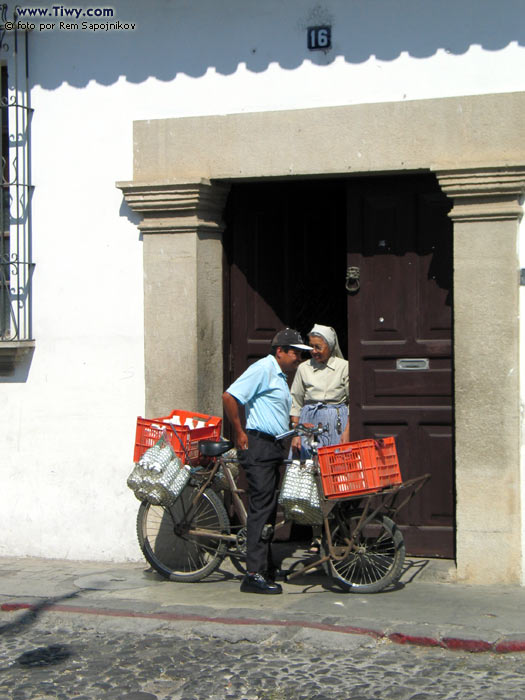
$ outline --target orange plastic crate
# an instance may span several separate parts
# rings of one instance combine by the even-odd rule
[[[331,499],[340,498],[377,491],[387,486],[402,483],[394,437],[388,437],[377,440],[371,439],[318,448],[318,452],[322,486],[326,498]]]
[[[137,462],[145,451],[154,445],[165,430],[167,438],[177,455],[186,464],[189,456],[190,463],[197,460],[199,456],[198,444],[199,440],[219,440],[221,435],[222,419],[219,417],[181,410],[175,410],[168,416],[151,419],[137,418],[135,445],[133,461]]]

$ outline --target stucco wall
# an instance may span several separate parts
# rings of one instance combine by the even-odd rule
[[[521,583],[525,587],[525,508],[523,504],[525,504],[525,396],[525,373],[524,369],[525,363],[525,324],[523,320],[525,316],[525,278],[522,285],[520,283],[519,292],[520,328],[520,411],[521,433],[520,476],[520,487],[519,492],[521,500],[521,549],[522,571]],[[520,269],[525,269],[525,219],[522,218],[520,227],[518,249],[520,265]]]
[[[23,554],[56,557],[118,559],[139,557],[134,534],[136,503],[124,483],[129,471],[136,416],[144,411],[142,242],[135,227],[139,218],[126,206],[114,182],[133,178],[132,123],[139,120],[393,102],[396,114],[401,114],[403,101],[522,91],[525,78],[516,68],[524,60],[525,33],[517,19],[523,13],[520,0],[485,1],[331,0],[319,3],[242,0],[229,2],[152,0],[146,4],[133,0],[116,9],[115,20],[136,23],[135,31],[39,31],[38,24],[29,39],[29,67],[34,110],[32,148],[34,195],[34,356],[14,376],[1,379],[0,438],[4,480],[0,554]],[[332,51],[311,53],[306,49],[306,26],[331,21],[334,45]],[[372,169],[360,124],[352,126],[356,148],[353,157]],[[308,145],[324,154],[331,131],[328,118],[323,138]],[[206,144],[193,141],[193,160],[206,164]],[[170,138],[169,157],[175,163],[181,156]],[[301,157],[299,147],[291,159],[293,173]],[[159,162],[169,165],[162,153],[165,143],[158,141]],[[451,133],[452,143],[461,143],[466,134]],[[165,174],[156,166],[148,175],[159,179]],[[223,138],[219,148],[228,153],[232,143]],[[295,134],[293,144],[299,146],[306,135]],[[418,148],[419,134],[414,133],[414,153]],[[473,143],[483,134],[468,134]],[[435,123],[435,129],[446,130],[446,124]],[[144,154],[134,152],[139,164]],[[507,157],[516,162],[514,149]],[[38,6],[52,8],[49,0]]]

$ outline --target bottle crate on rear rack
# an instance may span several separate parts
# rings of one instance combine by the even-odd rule
[[[325,497],[329,499],[334,499],[373,492],[394,484],[402,483],[394,437],[387,437],[378,440],[370,439],[318,448],[318,454],[322,485]]]

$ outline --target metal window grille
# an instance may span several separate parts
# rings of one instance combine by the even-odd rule
[[[31,285],[33,270],[31,239],[31,201],[33,189],[31,183],[30,142],[30,130],[32,114],[28,73],[28,33],[15,30],[0,34],[0,101],[1,171],[0,224],[0,342],[32,340]],[[0,8],[2,26],[7,18],[7,5],[3,4]]]

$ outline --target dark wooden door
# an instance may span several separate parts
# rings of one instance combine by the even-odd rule
[[[348,295],[349,356],[351,383],[351,439],[395,435],[403,480],[429,472],[432,479],[400,515],[408,551],[413,554],[453,557],[454,552],[452,393],[452,229],[447,214],[450,204],[440,191],[434,177],[416,177],[360,180],[349,182],[347,192],[348,234],[348,265],[360,268],[360,289]]]

